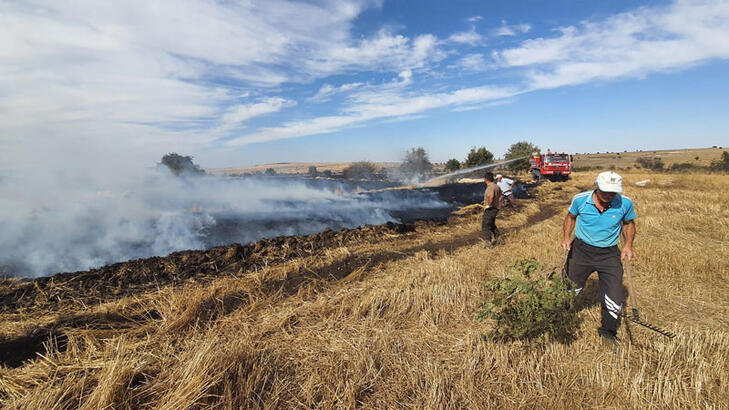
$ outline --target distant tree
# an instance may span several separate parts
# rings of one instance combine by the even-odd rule
[[[329,178],[331,178],[333,176],[333,172],[330,170],[324,170],[322,173],[323,176]]]
[[[316,167],[316,166],[311,165],[313,166],[309,166],[308,171],[308,175],[312,177],[316,177],[320,174],[319,173]]]
[[[725,151],[723,151],[721,158],[718,160],[712,161],[711,165],[711,169],[724,172],[729,172],[729,152]]]
[[[274,168],[267,168],[264,173],[264,175],[269,176],[273,176],[277,174]]]
[[[343,170],[343,176],[348,179],[373,179],[377,171],[377,167],[374,163],[367,161],[359,161],[351,164]]]
[[[449,159],[445,164],[445,170],[448,172],[453,172],[459,170],[461,167],[461,162],[456,159]]]
[[[465,160],[463,166],[465,168],[470,168],[482,165],[486,165],[492,163],[494,156],[491,152],[484,147],[476,148],[477,147],[472,147]]]
[[[430,161],[427,153],[425,149],[421,147],[413,148],[405,152],[405,155],[399,169],[401,174],[408,179],[420,179],[428,175],[432,171],[433,165]]]
[[[192,156],[183,156],[176,153],[168,153],[162,157],[161,161],[157,166],[165,166],[174,174],[179,176],[184,174],[191,175],[204,175],[205,173],[198,165],[194,164]]]
[[[507,151],[504,158],[507,160],[523,158],[507,164],[509,170],[514,172],[519,171],[528,171],[530,167],[529,160],[530,155],[535,152],[540,153],[540,148],[529,142],[525,141],[521,141],[511,145]]]

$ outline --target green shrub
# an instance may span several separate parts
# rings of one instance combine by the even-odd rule
[[[728,172],[729,170],[729,152],[723,150],[721,158],[718,160],[712,161],[711,166],[710,166],[712,170],[723,172]]]
[[[527,141],[521,141],[511,145],[507,151],[504,157],[507,160],[522,158],[522,159],[512,162],[507,165],[511,172],[528,171],[530,168],[529,157],[531,157],[532,153],[539,153],[541,148]]]
[[[521,260],[510,266],[510,274],[505,278],[492,280],[486,284],[488,292],[487,300],[482,303],[477,316],[478,320],[490,319],[496,322],[489,335],[492,340],[505,340],[530,339],[548,333],[559,340],[571,340],[577,328],[578,318],[575,306],[575,295],[569,285],[569,280],[558,277],[548,280],[536,273],[544,267],[534,259]]]
[[[699,171],[704,170],[707,168],[691,163],[684,162],[682,163],[674,163],[667,169],[672,172],[678,172]]]
[[[462,165],[463,168],[470,168],[478,166],[485,165],[493,163],[494,156],[493,153],[488,150],[484,147],[476,148],[477,147],[472,147],[465,160]]]
[[[461,167],[461,163],[456,159],[449,159],[445,164],[445,171],[448,172],[453,172],[459,170]]]
[[[639,157],[636,163],[636,167],[640,167],[650,169],[654,171],[662,171],[664,168],[664,164],[661,158],[659,157],[650,158],[646,157]]]
[[[368,161],[359,161],[351,164],[343,170],[343,176],[347,179],[373,179],[375,175],[378,170],[377,165],[373,163]]]

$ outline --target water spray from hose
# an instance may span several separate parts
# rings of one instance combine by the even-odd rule
[[[509,163],[528,158],[528,156],[524,156],[522,157],[516,158],[496,163],[478,166],[462,170],[455,171],[445,175],[435,177],[428,180],[419,185],[423,187],[430,187],[437,186],[441,185],[445,183],[451,178],[459,175],[463,175],[471,173],[477,171],[487,169],[495,168]]]

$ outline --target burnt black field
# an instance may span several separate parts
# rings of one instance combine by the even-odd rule
[[[75,199],[73,191],[66,196],[73,200],[39,205],[25,213],[26,219],[4,221],[16,237],[2,238],[8,245],[0,256],[0,275],[17,277],[47,276],[59,272],[80,271],[133,259],[167,255],[172,252],[187,250],[201,250],[234,243],[245,244],[272,237],[313,234],[327,229],[336,230],[391,222],[408,224],[418,220],[443,220],[457,207],[482,201],[483,184],[448,184],[437,187],[402,189],[394,188],[400,183],[389,181],[351,181],[338,179],[304,178],[285,176],[168,178],[155,175],[128,186],[91,193],[83,192]]]
[[[284,235],[306,235],[329,229],[353,228],[365,224],[357,224],[357,219],[367,219],[356,213],[369,214],[380,214],[383,218],[381,223],[390,222],[409,224],[419,220],[445,220],[453,210],[465,205],[481,202],[483,195],[483,184],[448,184],[437,187],[405,189],[381,190],[398,185],[392,182],[376,181],[346,181],[304,180],[306,183],[321,189],[343,192],[348,197],[345,203],[334,199],[321,206],[333,212],[299,212],[307,206],[307,201],[271,201],[271,208],[279,210],[276,214],[222,212],[213,214],[216,223],[208,228],[202,236],[206,247],[218,246],[233,243],[246,243],[261,239]],[[357,210],[347,211],[350,201],[358,204]],[[367,188],[373,191],[356,192]]]

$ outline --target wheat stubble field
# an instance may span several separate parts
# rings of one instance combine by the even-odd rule
[[[677,175],[625,172],[626,194],[634,200],[638,214],[633,279],[642,317],[677,334],[673,340],[632,325],[632,344],[623,325],[619,333],[622,344],[617,354],[602,349],[596,334],[600,316],[594,276],[583,301],[575,340],[567,345],[545,337],[527,341],[493,342],[484,337],[493,324],[475,320],[486,280],[506,274],[507,266],[523,258],[536,258],[547,266],[559,264],[562,220],[572,195],[591,187],[594,173],[579,173],[566,183],[544,183],[535,189],[536,199],[525,201],[522,213],[502,212],[497,223],[507,234],[506,245],[487,251],[479,239],[480,215],[476,205],[459,210],[447,223],[417,223],[414,229],[368,228],[248,247],[233,246],[120,265],[82,283],[69,276],[39,283],[1,282],[0,344],[5,350],[0,375],[0,399],[4,408],[349,408],[577,408],[728,408],[729,396],[729,176],[706,174]],[[147,280],[130,286],[118,277],[125,272]],[[633,182],[651,179],[646,187],[636,187]]]

